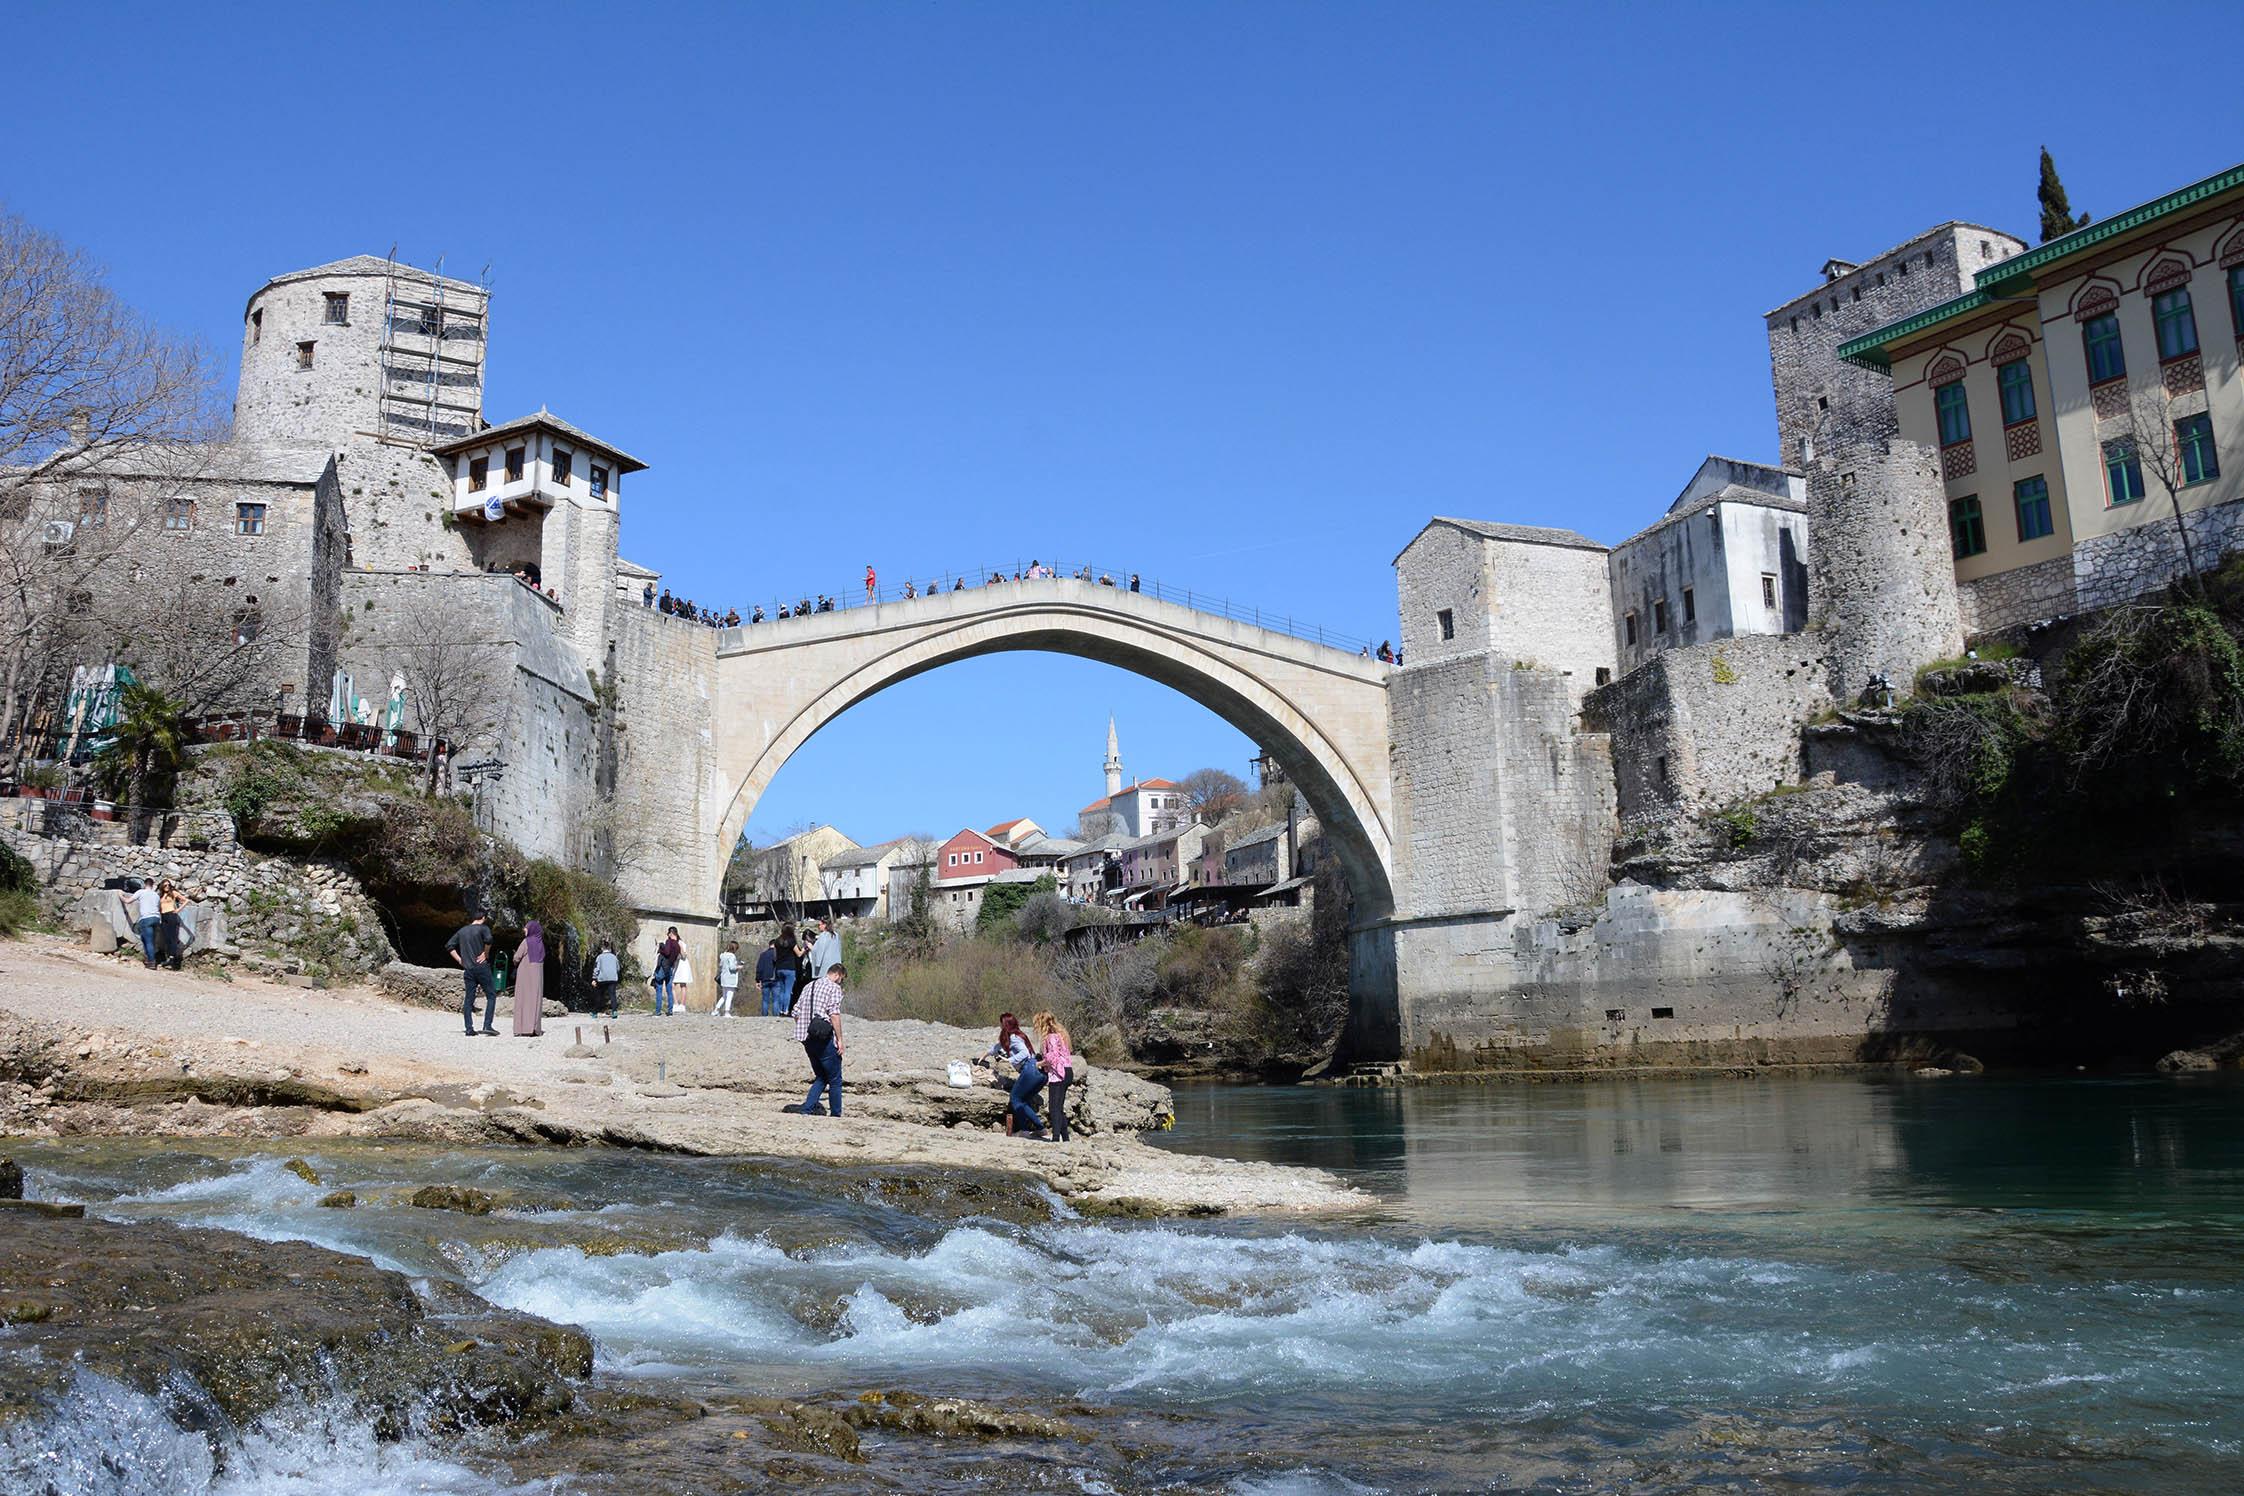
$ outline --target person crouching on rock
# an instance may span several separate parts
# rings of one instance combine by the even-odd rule
[[[1053,1140],[1063,1143],[1070,1141],[1066,1104],[1073,1067],[1071,1039],[1065,1027],[1052,1012],[1045,1010],[1032,1015],[1032,1029],[1040,1043],[1041,1067],[1046,1078],[1051,1133]]]
[[[822,1090],[827,1094],[832,1117],[842,1116],[842,1069],[843,1047],[841,1013],[845,967],[836,962],[794,1002],[794,1028],[796,1040],[802,1043],[812,1068],[812,1082],[803,1103],[784,1110],[815,1116]]]
[[[540,921],[531,920],[526,923],[524,938],[518,945],[514,954],[513,1028],[516,1037],[542,1036],[542,1010],[546,950]]]
[[[1007,1135],[1042,1136],[1043,1125],[1033,1103],[1045,1082],[1037,1057],[1022,1031],[1014,1014],[1008,1012],[1001,1015],[998,1037],[987,1053],[1007,1060],[1016,1067],[1016,1078],[1011,1088],[1006,1123]]]

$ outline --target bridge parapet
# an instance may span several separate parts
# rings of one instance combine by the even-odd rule
[[[1186,601],[1194,594],[1138,591],[1062,576],[997,582],[906,598],[901,597],[716,630],[719,658],[893,631],[922,629],[931,624],[1061,605],[1179,632],[1218,644],[1337,673],[1382,687],[1393,666],[1369,657],[1363,643],[1344,649],[1336,636],[1288,618],[1224,604],[1228,612]]]

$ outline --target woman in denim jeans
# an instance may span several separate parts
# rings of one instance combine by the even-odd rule
[[[657,950],[657,957],[650,985],[654,990],[655,1013],[659,1016],[668,1016],[673,1012],[675,999],[674,978],[677,964],[682,955],[682,945],[677,927],[668,927],[666,937]]]

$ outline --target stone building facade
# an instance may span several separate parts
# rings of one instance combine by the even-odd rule
[[[1558,672],[1576,697],[1610,677],[1613,667],[1611,594],[1604,546],[1570,530],[1438,517],[1426,524],[1395,559],[1403,659],[1410,666],[1495,653],[1521,666]]]
[[[1663,650],[1739,635],[1797,633],[1807,622],[1807,557],[1809,552],[1803,479],[1798,473],[1710,455],[1659,521],[1614,547],[1608,559],[1615,618],[1615,649],[1619,671],[1626,675]]]

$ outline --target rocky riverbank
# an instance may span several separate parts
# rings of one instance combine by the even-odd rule
[[[326,990],[140,969],[135,962],[91,955],[57,939],[0,944],[0,1129],[23,1136],[162,1135],[279,1139],[376,1137],[464,1144],[602,1145],[706,1155],[758,1155],[855,1166],[902,1164],[983,1170],[1035,1180],[1086,1210],[1131,1214],[1349,1210],[1366,1204],[1360,1194],[1320,1171],[1176,1155],[1138,1140],[1173,1116],[1165,1087],[1102,1068],[1075,1097],[1079,1139],[1061,1146],[1003,1135],[1004,1094],[982,1079],[963,1089],[948,1084],[947,1063],[980,1053],[987,1035],[924,1023],[846,1020],[845,1118],[797,1117],[779,1109],[800,1097],[808,1069],[784,1019],[626,1016],[613,1024],[555,1019],[542,1039],[462,1038],[456,1014],[410,1005],[366,987]]]
[[[797,1398],[713,1393],[594,1376],[594,1343],[579,1329],[495,1306],[443,1278],[417,1279],[317,1245],[144,1221],[121,1223],[0,1205],[0,1490],[205,1490],[223,1473],[251,1489],[355,1479],[386,1489],[486,1489],[513,1489],[521,1476],[564,1477],[573,1491],[637,1491],[686,1475],[722,1490],[860,1483],[875,1439],[892,1468],[912,1464],[914,1442],[1069,1446],[1085,1432],[1047,1410],[883,1387]]]

